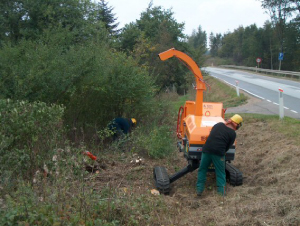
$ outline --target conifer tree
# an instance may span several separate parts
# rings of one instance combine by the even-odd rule
[[[119,23],[115,21],[117,21],[117,18],[116,18],[114,13],[112,12],[114,8],[110,6],[108,6],[108,3],[104,0],[100,0],[100,1],[98,4],[98,8],[96,13],[97,15],[97,20],[99,20],[103,22],[106,28],[110,35],[118,35],[120,31],[120,29],[117,29]]]

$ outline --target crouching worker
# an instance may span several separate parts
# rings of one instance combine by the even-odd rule
[[[120,136],[124,134],[126,134],[130,133],[132,128],[136,125],[137,122],[136,119],[132,118],[131,119],[123,118],[114,118],[110,123],[108,127],[113,133],[113,138],[114,140],[118,138]]]
[[[221,196],[225,195],[226,178],[225,165],[225,154],[233,144],[235,140],[236,136],[236,131],[242,124],[243,119],[240,115],[236,114],[224,123],[221,122],[214,125],[208,137],[206,142],[203,147],[200,165],[198,171],[198,177],[196,186],[197,190],[197,195],[200,196],[204,190],[206,179],[206,175],[209,167],[213,162],[215,169],[217,184],[217,191]]]

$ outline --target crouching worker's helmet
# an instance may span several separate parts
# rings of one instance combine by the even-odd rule
[[[231,120],[232,121],[236,123],[237,125],[236,129],[239,129],[242,125],[243,120],[241,116],[237,114],[236,114],[230,118]]]
[[[132,125],[135,126],[136,126],[137,122],[135,118],[131,118]]]

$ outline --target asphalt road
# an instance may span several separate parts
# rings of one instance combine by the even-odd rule
[[[279,114],[279,88],[283,89],[284,115],[294,118],[300,119],[300,82],[264,76],[256,74],[256,73],[240,71],[236,70],[211,67],[206,67],[201,69],[210,73],[210,75],[223,81],[233,86],[236,86],[237,82],[240,89],[253,96],[261,100],[262,101],[257,102],[253,108],[249,106],[249,109],[244,109],[245,113],[251,113],[274,114]]]

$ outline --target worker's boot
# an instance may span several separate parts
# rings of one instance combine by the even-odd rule
[[[219,187],[218,185],[217,189],[217,193],[222,196],[226,196],[226,186]]]
[[[197,195],[198,197],[202,196],[203,191],[197,191]]]

